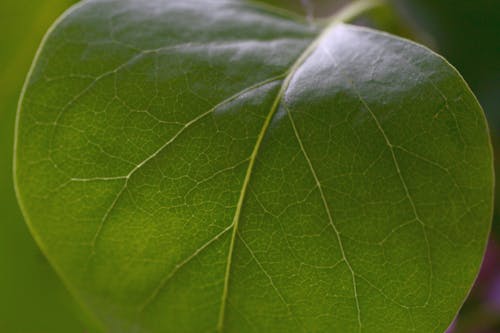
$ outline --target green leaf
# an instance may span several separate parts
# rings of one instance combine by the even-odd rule
[[[13,136],[17,101],[33,55],[45,31],[53,20],[65,9],[71,5],[72,1],[64,0],[18,0],[0,2],[0,26],[3,32],[0,37],[0,191],[0,332],[15,333],[53,333],[82,332],[86,329],[81,311],[70,296],[37,247],[27,229],[17,204],[13,186],[12,167]]]
[[[40,50],[26,84],[18,119],[15,177],[20,201],[27,221],[44,252],[83,301],[94,311],[110,332],[443,332],[464,300],[480,265],[490,224],[493,185],[491,148],[483,112],[461,76],[442,58],[423,47],[387,34],[339,23],[339,18],[349,19],[350,9],[339,13],[328,27],[320,27],[255,3],[235,0],[203,1],[106,1],[86,1],[66,13],[51,29]]]

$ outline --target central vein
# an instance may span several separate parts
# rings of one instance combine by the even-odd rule
[[[357,17],[364,12],[380,4],[378,1],[369,0],[367,1],[359,1],[349,5],[332,18],[330,22],[302,53],[289,69],[276,96],[262,127],[251,155],[249,161],[242,187],[240,193],[232,223],[232,231],[228,254],[224,279],[224,283],[217,327],[217,332],[222,333],[224,329],[225,316],[229,285],[229,279],[231,271],[234,247],[238,232],[238,228],[242,210],[250,180],[254,167],[256,159],[261,147],[265,136],[274,116],[280,105],[294,76],[299,69],[318,47],[329,32],[336,24],[349,21]]]

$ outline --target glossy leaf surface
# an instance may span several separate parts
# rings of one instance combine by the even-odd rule
[[[490,224],[492,200],[492,160],[487,128],[480,106],[459,74],[442,58],[419,45],[373,30],[337,23],[321,28],[258,4],[242,1],[87,1],[69,11],[49,33],[39,53],[27,83],[19,114],[16,157],[16,178],[19,197],[28,222],[45,253],[110,332],[443,332],[461,305],[478,270]]]

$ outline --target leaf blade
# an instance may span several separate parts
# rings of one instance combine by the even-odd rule
[[[491,159],[484,120],[479,106],[465,84],[449,65],[425,49],[387,35],[348,26],[328,28],[317,44],[313,40],[318,31],[235,1],[213,2],[203,11],[197,3],[152,2],[144,7],[132,0],[119,7],[112,1],[93,1],[74,12],[50,36],[30,80],[19,123],[18,184],[28,220],[53,259],[111,331],[149,330],[161,331],[169,327],[178,331],[257,331],[325,331],[333,328],[346,331],[407,330],[427,331],[446,326],[476,273],[489,217],[487,211],[492,181],[488,175]],[[475,209],[482,222],[477,222],[474,242],[461,248],[473,259],[466,273],[455,280],[464,287],[454,294],[445,315],[435,315],[436,293],[431,285],[461,264],[456,262],[436,272],[429,255],[437,251],[439,259],[449,259],[450,247],[436,245],[444,240],[428,236],[419,216],[416,205],[426,208],[425,194],[439,200],[436,208],[452,222]],[[444,109],[460,110],[460,119],[453,112],[443,121],[414,106],[422,115],[415,124],[440,137],[451,154],[435,148],[430,151],[442,160],[422,152],[408,128],[401,132],[393,122],[410,126],[414,113],[400,107],[416,100],[435,112],[444,101]],[[481,170],[477,184],[468,180],[474,168],[467,165],[455,190],[450,190],[451,177],[444,175],[438,191],[426,187],[424,195],[402,173],[424,180],[424,185],[436,177],[430,168],[478,154],[473,166]],[[390,303],[398,320],[390,322],[372,311]],[[367,232],[345,222],[362,218],[357,212],[365,213]],[[187,28],[182,24],[190,17],[205,17],[211,26],[203,22]],[[427,166],[415,168],[415,163],[400,156],[406,150]],[[404,248],[391,243],[387,263],[384,245],[395,241],[407,240]],[[366,205],[349,198],[349,191],[359,198],[368,198]],[[473,141],[475,152],[468,151],[461,140]],[[333,142],[332,126],[345,135]],[[258,22],[266,27],[249,33],[248,27]],[[198,321],[192,322],[193,306],[199,304]],[[384,273],[383,267],[390,267],[402,277]],[[409,191],[419,192],[419,203],[413,201]],[[425,145],[436,147],[432,138],[422,138]],[[349,156],[352,163],[344,165],[338,156]],[[406,64],[400,54],[421,63]],[[436,82],[422,76],[438,73]],[[393,144],[395,134],[402,135],[401,143]],[[383,62],[385,58],[395,62],[395,69]],[[363,173],[348,172],[364,165]],[[452,97],[468,103],[464,109]],[[446,200],[453,204],[451,211],[444,208]],[[360,140],[355,147],[345,139]],[[458,239],[467,233],[454,230]],[[468,181],[477,189],[464,189]],[[237,231],[235,221],[246,227]],[[388,275],[381,288],[378,280]],[[230,40],[212,40],[220,35]],[[410,139],[412,150],[403,144]],[[113,16],[112,29],[106,23]],[[57,65],[49,64],[58,55]],[[407,238],[420,233],[419,239]],[[333,226],[333,234],[324,230]]]

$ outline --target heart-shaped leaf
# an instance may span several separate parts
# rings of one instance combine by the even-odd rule
[[[84,2],[66,13],[46,36],[27,81],[19,112],[15,167],[18,193],[26,218],[41,247],[77,295],[98,315],[108,332],[443,332],[464,300],[478,270],[489,228],[492,202],[492,159],[486,123],[480,106],[459,74],[441,57],[418,45],[378,31],[337,23],[350,12],[342,12],[328,27],[320,27],[273,9],[246,1],[101,0]]]

